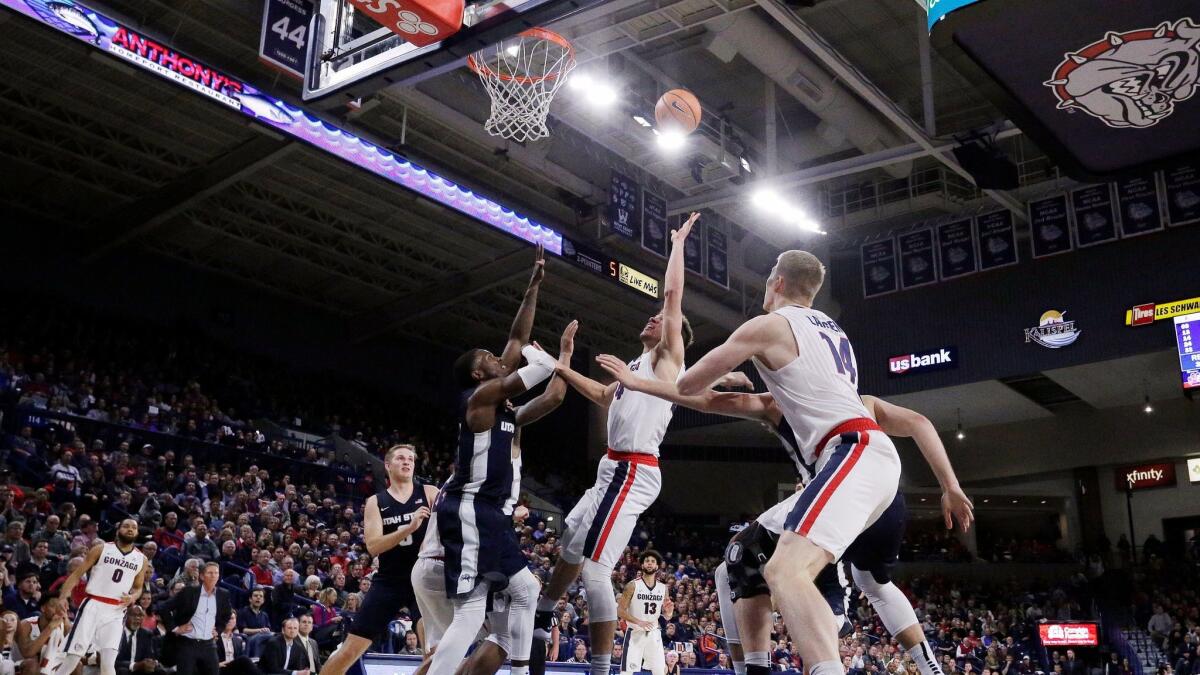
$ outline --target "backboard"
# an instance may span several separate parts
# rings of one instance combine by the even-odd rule
[[[391,84],[412,84],[463,66],[468,56],[528,28],[544,25],[592,6],[602,4],[605,0],[478,0],[466,3],[462,29],[450,37],[424,47],[417,47],[355,8],[346,0],[318,0],[318,10],[310,30],[303,98],[319,104],[339,105],[371,94]]]

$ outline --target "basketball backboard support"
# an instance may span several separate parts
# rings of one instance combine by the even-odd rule
[[[365,97],[392,84],[410,85],[465,65],[467,57],[531,27],[542,26],[594,5],[602,4],[605,0],[479,0],[466,3],[462,29],[450,38],[420,48],[405,41],[396,33],[358,11],[346,0],[319,0],[310,31],[303,96],[305,101],[334,106]]]

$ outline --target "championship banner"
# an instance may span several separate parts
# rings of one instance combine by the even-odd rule
[[[1200,221],[1200,165],[1182,165],[1163,172],[1164,186],[1167,204],[1167,218],[1169,226],[1180,226]]]
[[[900,235],[897,238],[900,260],[900,273],[902,288],[909,289],[934,283],[938,280],[934,249],[933,231],[929,228],[919,230]]]
[[[684,244],[684,257],[685,269],[700,276],[704,276],[704,256],[703,251],[705,224],[698,221],[692,228]],[[687,215],[680,214],[673,228],[678,229]]]
[[[1073,247],[1070,232],[1067,195],[1057,195],[1045,199],[1029,202],[1028,208],[1033,254],[1034,258],[1046,257],[1071,251]]]
[[[297,78],[303,78],[308,44],[308,30],[313,9],[311,0],[264,0],[263,18],[260,38],[259,59],[269,65]]]
[[[895,292],[898,288],[895,246],[895,241],[890,239],[861,245],[860,250],[864,297],[872,297]]]
[[[1081,188],[1071,192],[1071,200],[1075,224],[1076,244],[1082,248],[1117,240],[1117,235],[1114,208],[1110,185],[1106,184]]]
[[[643,191],[642,234],[642,244],[643,248],[661,257],[666,258],[668,254],[668,246],[667,227],[668,221],[666,200],[660,196],[648,191]]]
[[[639,184],[631,178],[614,170],[611,175],[608,197],[608,208],[607,212],[609,224],[612,231],[629,239],[638,240],[641,235],[641,189]]]
[[[936,226],[940,279],[945,280],[970,274],[977,271],[977,259],[972,220],[968,218]]]
[[[1131,237],[1163,230],[1162,211],[1159,200],[1156,173],[1126,177],[1117,181],[1115,185],[1122,237]]]
[[[725,234],[714,225],[706,226],[708,259],[706,271],[706,278],[715,284],[724,288],[729,289],[727,239]]]
[[[979,245],[980,270],[988,270],[1017,264],[1018,260],[1015,232],[1012,213],[1006,209],[980,215],[975,218],[976,231]]]

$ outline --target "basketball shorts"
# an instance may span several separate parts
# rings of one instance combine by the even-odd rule
[[[627,453],[610,450],[599,462],[596,483],[588,489],[566,518],[562,558],[571,564],[579,564],[585,557],[610,568],[615,566],[631,537],[639,517],[654,503],[661,489],[661,475],[656,456],[642,453]]]
[[[89,652],[107,649],[118,650],[123,631],[126,607],[118,602],[96,596],[88,595],[81,603],[74,623],[66,638],[63,653],[83,657]]]
[[[381,579],[377,573],[348,631],[351,634],[376,642],[386,635],[390,624],[397,616],[401,608],[407,608],[410,612],[419,611],[411,584],[406,580],[387,578]],[[412,618],[416,619],[418,615],[414,614]]]
[[[658,629],[647,631],[632,626],[625,631],[623,652],[619,671],[624,674],[640,672],[644,669],[649,671],[654,675],[664,675],[666,670],[665,659],[665,653],[661,633]]]
[[[443,560],[438,558],[419,558],[413,568],[411,575],[412,587],[421,616],[424,620],[425,646],[426,653],[433,649],[438,643],[453,619],[453,605],[446,594],[444,566]]]
[[[437,509],[437,523],[439,536],[444,549],[444,573],[447,598],[467,597],[481,581],[488,581],[493,592],[505,589],[510,577],[526,567],[527,561],[520,549],[514,530],[512,516],[504,513],[500,505],[478,499],[472,494],[443,494]]]
[[[872,420],[863,418],[845,422],[834,429],[820,446],[822,450],[816,475],[798,494],[782,522],[782,529],[797,533],[832,555],[834,560],[841,559],[853,542],[883,515],[896,497],[901,469],[898,454],[892,442]]]

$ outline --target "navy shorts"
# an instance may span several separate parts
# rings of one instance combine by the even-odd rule
[[[395,620],[401,608],[406,608],[414,622],[420,616],[412,586],[409,580],[379,579],[372,579],[372,584],[352,622],[349,633],[375,642],[386,635],[390,622]]]
[[[861,533],[852,543],[842,558],[861,571],[870,572],[878,583],[885,584],[891,581],[892,574],[897,563],[907,523],[907,510],[903,495],[898,492],[892,502],[874,523]]]
[[[505,589],[510,577],[526,567],[527,563],[515,535],[512,516],[504,513],[500,506],[468,495],[446,494],[437,506],[437,523],[440,538],[444,548],[446,588],[448,598],[463,597],[470,594],[481,580],[489,582],[493,592]]]

